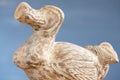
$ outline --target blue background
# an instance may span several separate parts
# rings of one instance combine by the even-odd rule
[[[0,0],[0,80],[28,80],[28,79],[24,72],[20,69],[14,65],[12,58],[15,51],[25,40],[27,40],[30,35],[31,35],[32,31],[31,27],[28,26],[20,23],[14,19],[14,12],[16,7],[20,2],[25,1],[29,3],[33,8],[38,9],[43,6],[46,5],[54,5],[59,7],[64,11],[65,15],[65,20],[57,36],[56,42],[57,41],[65,41],[73,43],[78,45],[83,46],[90,44],[93,45],[98,44],[102,42],[107,41],[111,43],[118,54],[119,57],[120,55],[120,0]],[[120,63],[112,65],[111,66],[109,72],[106,77],[105,80],[120,80]]]

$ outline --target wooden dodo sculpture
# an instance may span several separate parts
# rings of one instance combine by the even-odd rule
[[[64,14],[60,8],[50,5],[42,7],[40,10],[36,10],[30,7],[27,3],[23,2],[18,5],[18,6],[15,12],[15,19],[16,19],[23,23],[31,25],[33,29],[33,33],[32,34],[28,40],[18,48],[14,55],[14,63],[19,67],[25,71],[30,80],[103,80],[105,76],[107,73],[109,66],[109,64],[113,63],[117,63],[119,61],[116,53],[110,44],[106,42],[99,44],[101,45],[95,46],[88,46],[85,48],[76,45],[71,43],[63,42],[55,42],[55,38],[58,31],[64,19]]]

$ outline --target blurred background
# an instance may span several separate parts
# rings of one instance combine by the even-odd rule
[[[32,29],[28,25],[22,24],[15,20],[14,17],[14,12],[18,4],[23,1],[28,2],[33,8],[38,9],[43,6],[46,5],[54,5],[61,8],[64,11],[65,15],[65,19],[63,24],[57,36],[56,41],[65,41],[73,43],[84,47],[84,46],[89,44],[94,45],[96,45],[102,42],[107,41],[111,43],[118,54],[119,57],[120,55],[120,0],[0,0],[0,80],[28,80],[28,79],[25,73],[14,64],[12,58],[16,50],[22,43],[28,39],[32,32]],[[114,64],[110,65],[110,69],[105,79],[106,80],[119,80],[120,78],[120,63],[116,64]]]

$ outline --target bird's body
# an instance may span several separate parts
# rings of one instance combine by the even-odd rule
[[[15,14],[15,18],[21,22],[27,24],[31,25],[33,29],[33,32],[29,39],[22,45],[17,49],[13,58],[16,65],[25,71],[30,80],[103,80],[107,72],[109,65],[109,63],[104,63],[107,58],[104,58],[104,54],[105,54],[105,56],[110,53],[109,52],[109,51],[104,53],[102,52],[107,51],[106,49],[102,50],[101,48],[100,51],[101,52],[95,52],[93,51],[97,49],[92,49],[88,47],[89,48],[84,48],[74,44],[66,42],[55,42],[55,38],[58,31],[64,19],[64,15],[61,9],[58,8],[54,6],[46,6],[42,8],[39,10],[35,10],[30,7],[27,3],[23,2],[17,8]],[[111,59],[117,62],[118,62],[118,58],[113,56],[110,56]],[[101,59],[99,59],[103,57],[103,62],[101,62]],[[112,54],[110,55],[116,55],[116,53]],[[98,56],[102,54],[103,54],[102,56]]]
[[[22,51],[22,52],[16,52],[16,60],[15,62],[20,68],[24,69],[27,75],[29,76],[30,80],[63,80],[96,80],[98,75],[97,74],[97,69],[96,67],[98,63],[98,60],[96,56],[89,51],[83,48],[73,44],[65,42],[55,42],[51,51],[40,56],[41,58],[42,56],[43,60],[41,60],[36,56],[40,54],[35,52],[41,48],[37,48],[31,52],[27,46],[26,48],[27,43],[20,47],[20,51]],[[29,61],[27,60],[26,60],[28,56],[31,57]],[[32,55],[29,53],[36,53],[36,55]],[[20,53],[21,53],[21,59],[20,57]],[[18,58],[17,55],[18,55],[19,55]],[[22,55],[24,54],[25,56]],[[39,60],[41,61],[36,61]],[[38,46],[37,44],[36,46]],[[29,62],[26,62],[27,61]]]
[[[16,65],[24,70],[28,76],[30,80],[89,80],[96,80],[97,78],[97,69],[96,67],[98,63],[98,59],[97,59],[96,55],[92,54],[93,53],[86,49],[71,43],[65,42],[55,42],[53,38],[39,37],[37,36],[41,35],[35,32],[33,32],[32,36],[22,45],[21,45],[15,53],[14,57],[14,61]]]

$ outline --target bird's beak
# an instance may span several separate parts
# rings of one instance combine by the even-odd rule
[[[118,63],[119,61],[118,57],[117,57],[114,62],[114,63]]]
[[[119,61],[119,59],[117,53],[115,52],[116,55],[115,56],[113,60],[111,61],[114,63],[118,63]]]
[[[21,18],[26,15],[26,11],[30,10],[31,7],[29,6],[30,5],[25,2],[21,2],[23,3],[20,3],[16,9],[15,14],[14,15],[15,19],[19,20]]]
[[[45,24],[45,20],[44,22],[43,17],[40,16],[42,16],[41,12],[32,8],[28,3],[24,2],[20,3],[16,9],[14,16],[15,18],[16,19],[21,22],[32,26],[33,28],[33,26],[37,26],[43,24]]]

